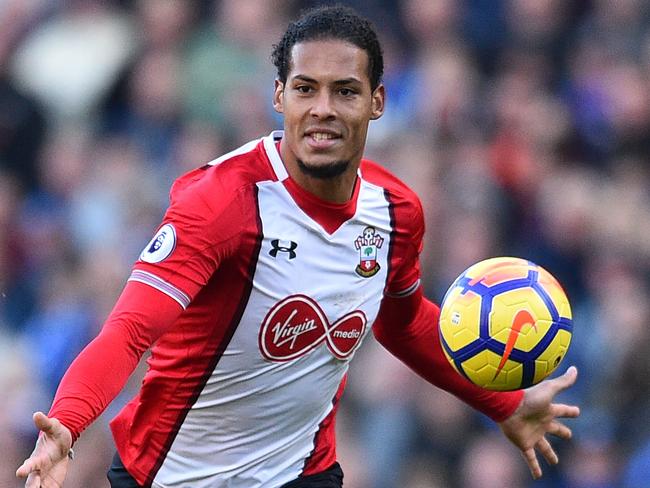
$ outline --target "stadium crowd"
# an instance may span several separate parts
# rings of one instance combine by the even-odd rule
[[[495,425],[454,398],[427,385],[369,338],[355,358],[338,420],[339,454],[349,488],[526,488],[638,488],[650,484],[650,152],[650,4],[642,0],[344,0],[377,25],[385,49],[388,104],[385,116],[371,125],[366,156],[386,165],[419,193],[426,211],[427,232],[422,264],[426,294],[438,302],[457,274],[479,259],[500,255],[527,257],[550,270],[565,287],[574,309],[573,345],[560,369],[577,364],[581,377],[564,398],[581,406],[582,416],[571,422],[575,439],[557,444],[561,460],[558,468],[545,467],[545,478],[534,483],[517,451],[502,438]],[[324,2],[289,0],[1,0],[0,5],[0,392],[0,487],[21,486],[13,472],[33,447],[35,432],[30,412],[47,409],[61,376],[72,359],[99,330],[129,274],[130,267],[155,230],[166,207],[169,187],[175,177],[282,125],[271,105],[274,71],[268,55],[286,25],[301,8]],[[101,488],[114,450],[107,423],[137,388],[138,373],[132,384],[79,440],[66,486]]]

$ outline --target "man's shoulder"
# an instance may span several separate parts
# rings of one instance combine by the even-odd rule
[[[396,176],[390,171],[381,165],[372,161],[364,159],[362,160],[361,169],[362,178],[369,183],[381,188],[392,209],[391,212],[397,229],[402,231],[406,235],[413,236],[422,234],[424,229],[424,214],[422,205],[419,197],[410,187]]]
[[[397,204],[411,204],[419,208],[421,206],[419,197],[408,185],[401,180],[385,167],[373,161],[367,159],[363,159],[360,167],[363,180],[384,189],[392,203]]]
[[[244,189],[252,188],[257,182],[272,179],[273,175],[265,155],[262,149],[260,140],[254,140],[199,167],[186,173],[175,180],[170,191],[170,197],[172,201],[199,201],[210,206],[218,201],[226,201],[230,200]]]

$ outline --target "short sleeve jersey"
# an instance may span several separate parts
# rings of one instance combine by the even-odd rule
[[[351,201],[344,204],[327,203],[304,191],[288,176],[277,149],[283,133],[276,131],[179,178],[172,187],[170,207],[153,239],[144,249],[129,278],[146,284],[176,300],[184,310],[175,325],[155,343],[140,393],[120,413],[111,424],[122,461],[139,483],[156,487],[276,487],[300,476],[324,470],[335,461],[334,420],[350,360],[375,321],[383,295],[408,295],[419,287],[419,255],[424,230],[421,205],[413,192],[379,165],[363,159]]]

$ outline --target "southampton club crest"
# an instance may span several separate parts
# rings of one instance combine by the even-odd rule
[[[377,260],[378,249],[382,247],[384,240],[376,231],[374,227],[369,226],[364,229],[362,234],[354,241],[355,247],[359,252],[360,261],[355,270],[357,274],[365,278],[373,276],[380,270],[380,266]]]

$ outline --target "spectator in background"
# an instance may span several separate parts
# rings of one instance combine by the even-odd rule
[[[0,13],[0,172],[15,179],[14,184],[24,192],[34,190],[37,184],[36,178],[38,173],[37,162],[39,152],[45,136],[46,124],[44,111],[38,102],[18,87],[11,77],[8,69],[14,50],[19,44],[34,14],[27,7],[16,1],[10,1]]]
[[[49,117],[57,123],[82,124],[91,123],[94,112],[107,92],[113,79],[136,51],[136,40],[130,19],[108,2],[97,0],[80,1],[76,0],[60,5],[58,15],[47,17],[33,28],[18,47],[12,65],[13,77],[47,108]]]
[[[287,2],[272,0],[265,2],[254,0],[225,0],[212,3],[212,12],[208,23],[198,30],[190,40],[183,67],[184,93],[188,117],[192,120],[207,122],[218,129],[230,141],[233,135],[250,139],[256,137],[266,129],[275,118],[271,116],[271,107],[265,102],[271,98],[270,87],[264,98],[264,92],[259,90],[259,86],[271,86],[263,81],[274,78],[268,62],[269,51],[264,48],[274,43],[285,19]],[[246,96],[234,97],[227,95],[235,92]]]

